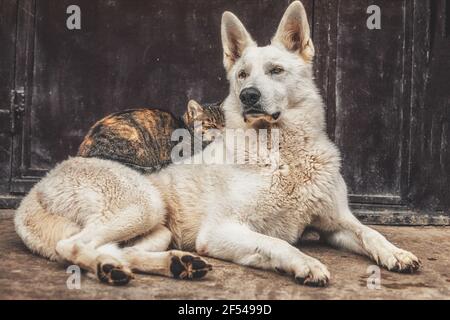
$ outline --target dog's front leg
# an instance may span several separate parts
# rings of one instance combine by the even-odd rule
[[[324,240],[333,246],[351,251],[357,253],[368,256],[374,260],[377,264],[386,268],[391,271],[412,273],[419,269],[421,264],[419,259],[415,255],[408,251],[399,248],[394,245],[378,232],[362,224],[355,219],[344,220],[339,223],[338,230],[330,232],[325,232],[320,235]]]
[[[386,268],[391,271],[404,272],[413,272],[419,269],[421,264],[419,259],[415,255],[408,251],[398,248],[377,231],[360,223],[350,210],[348,204],[346,186],[342,177],[339,177],[335,199],[336,198],[335,211],[331,217],[322,220],[317,227],[322,230],[321,235],[322,239],[334,246],[371,257],[377,264]]]
[[[294,276],[299,283],[312,286],[324,286],[329,282],[330,274],[326,267],[318,260],[304,254],[300,250],[283,240],[264,235],[250,230],[247,226],[234,222],[228,222],[209,226],[204,226],[200,232],[196,244],[197,252],[202,255],[206,255],[234,262],[242,265],[288,273]]]

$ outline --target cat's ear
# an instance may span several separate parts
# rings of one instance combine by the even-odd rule
[[[249,46],[255,46],[256,44],[251,37],[244,26],[241,22],[233,13],[227,11],[223,13],[221,25],[221,34],[223,49],[223,61],[225,68],[227,72],[231,69],[234,64],[241,56],[244,50]]]
[[[184,118],[186,124],[187,124],[191,123],[197,119],[202,115],[204,111],[203,106],[194,100],[190,100],[187,106],[187,110],[183,118]]]
[[[187,109],[188,113],[193,117],[191,118],[198,118],[204,111],[203,106],[198,103],[198,102],[194,100],[190,100],[188,103]]]
[[[315,52],[313,44],[310,35],[310,29],[305,9],[303,5],[300,1],[294,1],[287,9],[283,16],[276,33],[272,41],[273,44],[280,44],[285,47],[289,51],[295,53],[302,57],[307,62],[312,62]]]

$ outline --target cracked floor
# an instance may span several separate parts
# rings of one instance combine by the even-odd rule
[[[12,218],[13,210],[0,210],[0,299],[322,299],[450,299],[450,227],[404,227],[378,226],[374,227],[395,244],[416,254],[423,261],[423,267],[418,274],[397,274],[381,269],[381,287],[377,289],[368,289],[368,267],[373,264],[364,257],[326,247],[314,240],[303,241],[300,245],[304,252],[317,258],[327,265],[332,275],[331,284],[326,288],[313,288],[297,285],[292,278],[267,271],[252,269],[213,259],[208,259],[215,269],[204,279],[197,281],[185,281],[147,275],[139,275],[126,287],[113,287],[99,283],[83,274],[80,289],[68,289],[66,283],[69,276],[63,266],[34,255],[29,252],[15,233]]]

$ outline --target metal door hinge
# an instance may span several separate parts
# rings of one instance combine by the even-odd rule
[[[11,118],[11,133],[13,134],[17,133],[17,131],[21,126],[22,120],[23,122],[23,117],[25,110],[25,92],[24,88],[20,88],[15,90],[11,90],[11,114],[10,112]]]

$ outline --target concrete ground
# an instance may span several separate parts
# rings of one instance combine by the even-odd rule
[[[198,281],[185,281],[147,275],[139,275],[126,287],[113,287],[99,283],[83,274],[80,289],[68,289],[66,283],[69,276],[61,265],[31,254],[22,243],[13,230],[12,211],[0,210],[0,299],[450,299],[450,227],[401,227],[375,226],[375,228],[396,244],[415,253],[423,261],[423,269],[417,274],[398,274],[381,270],[381,289],[369,289],[367,285],[369,274],[367,270],[372,263],[367,259],[353,254],[328,248],[312,240],[305,241],[299,245],[304,252],[317,258],[327,265],[332,275],[331,285],[326,288],[312,288],[298,285],[289,277],[270,272],[243,267],[219,260],[209,259],[215,269],[205,278]]]

